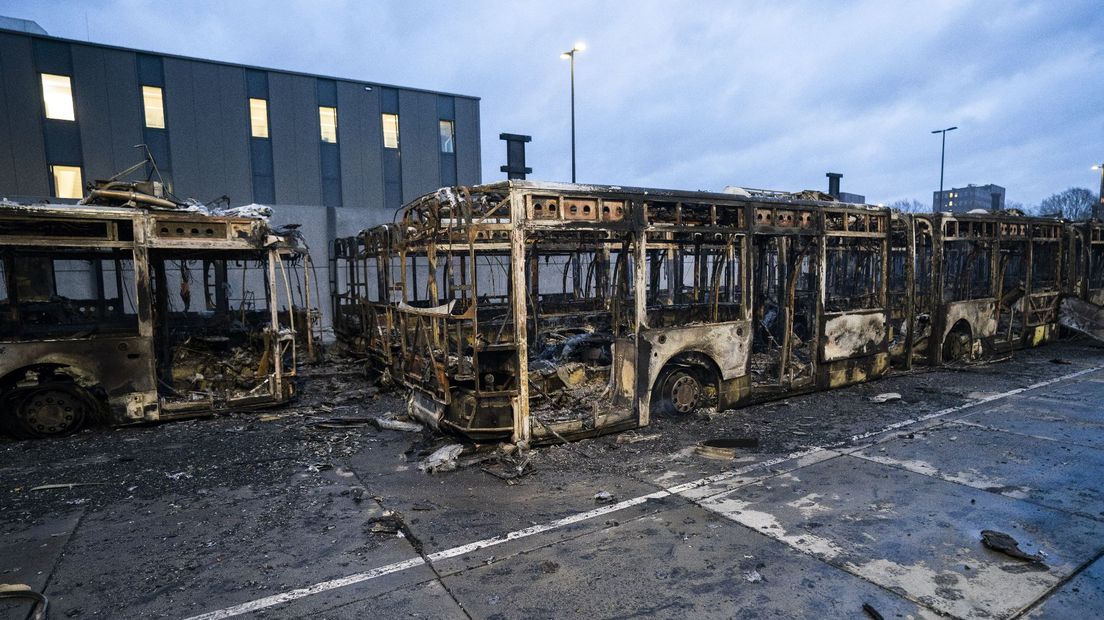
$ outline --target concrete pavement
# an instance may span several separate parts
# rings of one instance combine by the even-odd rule
[[[474,467],[431,477],[416,470],[410,435],[389,432],[321,440],[290,421],[244,422],[245,418],[102,432],[53,449],[19,442],[3,445],[3,485],[46,481],[24,459],[54,449],[50,476],[71,481],[92,470],[107,487],[76,487],[41,502],[23,488],[4,496],[4,529],[2,581],[29,583],[50,596],[54,616],[85,617],[497,617],[862,617],[864,603],[885,617],[1090,617],[1104,614],[1101,555],[1104,551],[1104,499],[1096,483],[1104,470],[1104,359],[1096,348],[1068,344],[1023,353],[1008,364],[916,374],[730,413],[713,420],[660,421],[648,430],[663,437],[623,447],[611,437],[536,452],[537,472],[510,486]],[[715,433],[751,429],[765,446],[727,463],[693,455],[692,443]],[[191,444],[214,431],[225,432],[229,448],[251,442],[268,447],[262,464],[228,468],[229,453]],[[1025,562],[983,547],[980,532],[987,529],[1010,533],[1027,553],[1044,552],[1044,562]],[[892,389],[906,395],[902,404],[871,404],[868,395]],[[142,494],[143,486],[183,472],[168,489]],[[135,433],[131,457],[119,457],[120,433]],[[374,531],[382,516],[402,524],[394,531]],[[612,504],[595,503],[598,490],[612,493]],[[111,479],[123,459],[128,478]],[[318,448],[309,454],[294,452],[305,443]],[[384,398],[377,407],[398,406]]]

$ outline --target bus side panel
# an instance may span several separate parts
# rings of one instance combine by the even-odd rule
[[[30,342],[18,342],[0,343],[0,376],[5,378],[29,366],[56,366],[60,373],[72,377],[75,383],[85,388],[100,388],[106,393],[111,410],[112,421],[116,423],[157,418],[157,396],[150,365],[153,355],[150,340],[138,337],[106,337],[80,340],[65,339]]]
[[[853,312],[825,318],[821,343],[821,385],[830,388],[866,381],[881,376],[888,369],[889,361],[887,334],[887,314],[881,310],[869,312]]]
[[[647,372],[639,389],[642,395],[650,393],[664,367],[673,359],[683,354],[694,353],[708,357],[717,366],[719,389],[722,395],[720,407],[730,406],[747,395],[749,391],[749,383],[744,379],[748,374],[748,364],[751,346],[751,330],[749,321],[742,320],[715,324],[658,329],[652,329],[642,333],[644,344],[642,354],[647,356]],[[726,386],[738,386],[740,389],[726,389]]]
[[[992,299],[965,300],[945,303],[945,318],[942,336],[938,344],[941,345],[948,335],[960,321],[964,321],[969,325],[972,338],[976,341],[992,338],[997,333],[996,302]]]

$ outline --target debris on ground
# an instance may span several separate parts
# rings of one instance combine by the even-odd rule
[[[372,423],[381,430],[390,430],[404,432],[421,432],[424,428],[421,424],[400,420],[386,415],[380,417],[372,418]]]
[[[763,581],[763,577],[758,571],[753,569],[749,571],[745,571],[743,575],[745,580],[750,583],[759,583]]]
[[[990,530],[981,531],[982,541],[985,546],[993,550],[1017,559],[1040,563],[1044,561],[1046,555],[1041,552],[1033,554],[1029,554],[1020,548],[1017,540],[1011,536],[1002,532]]]
[[[633,431],[628,431],[617,436],[616,443],[621,445],[630,444],[655,440],[659,438],[660,434],[656,433],[652,434],[640,434]]]
[[[78,486],[99,486],[107,483],[93,482],[76,482],[72,483],[68,483],[46,484],[37,486],[29,489],[29,491],[53,490],[58,489],[64,489],[69,490]]]
[[[347,416],[340,416],[327,418],[315,424],[314,427],[320,429],[338,429],[364,426],[371,422],[374,418],[367,417]]]
[[[610,492],[606,491],[600,491],[593,496],[594,501],[604,504],[613,503],[615,498]]]
[[[737,449],[750,449],[758,447],[759,443],[758,439],[751,437],[743,437],[735,436],[705,440],[701,442],[696,446],[695,451],[698,455],[713,459],[726,460],[734,459],[737,455]]]
[[[528,475],[534,471],[528,452],[524,450],[519,450],[515,444],[502,444],[492,456],[496,461],[488,466],[480,468],[483,472],[505,481],[510,485],[517,484],[518,479]]]
[[[45,595],[33,590],[29,585],[23,584],[0,584],[0,600],[5,599],[28,599],[34,602],[30,615],[26,616],[28,620],[45,620],[49,603]]]
[[[382,516],[369,519],[367,523],[367,528],[370,533],[377,534],[402,535],[403,528],[403,524],[400,518],[391,511],[387,511]]]
[[[883,403],[902,399],[902,395],[900,393],[892,392],[886,392],[873,396],[869,398],[870,402],[879,403]]]
[[[884,616],[879,612],[869,603],[864,602],[862,606],[863,611],[873,620],[884,620]]]
[[[462,453],[464,446],[460,444],[449,444],[436,450],[431,454],[418,466],[420,470],[426,473],[434,473],[450,471],[457,469],[458,463],[458,457]]]

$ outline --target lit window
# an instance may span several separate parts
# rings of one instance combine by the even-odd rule
[[[165,121],[163,103],[163,95],[161,87],[149,86],[142,86],[142,90],[145,118],[145,126],[149,128],[165,128]]]
[[[269,138],[269,133],[267,107],[267,100],[263,99],[249,98],[251,130],[252,137],[259,138]]]
[[[334,107],[329,107],[321,106],[319,111],[321,134],[321,141],[329,143],[337,143],[337,109]]]
[[[43,97],[47,119],[75,121],[74,105],[70,77],[43,73],[41,76]]]
[[[454,138],[454,122],[450,120],[439,120],[440,149],[442,153],[455,153]]]
[[[382,117],[384,148],[399,148],[399,118],[397,114],[388,114],[384,113]]]
[[[76,199],[83,198],[82,177],[80,167],[73,166],[51,165],[50,168],[54,183],[54,194],[56,198]]]

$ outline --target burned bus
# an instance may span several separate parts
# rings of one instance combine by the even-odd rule
[[[296,363],[295,336],[297,315],[289,273],[300,264],[304,251],[294,236],[273,231],[264,219],[187,211],[174,202],[129,188],[101,190],[83,205],[0,205],[0,425],[18,438],[65,434],[90,421],[101,420],[116,424],[193,416],[219,409],[257,407],[284,402],[292,396]]]
[[[1058,335],[1059,296],[1071,292],[1068,266],[1079,269],[1083,263],[1080,253],[1069,248],[1068,224],[1056,219],[997,213],[963,214],[938,213],[934,214],[894,214],[894,233],[891,240],[891,312],[895,334],[894,361],[907,369],[916,361],[931,364],[997,354],[1048,342]]]
[[[335,334],[347,347],[366,356],[369,366],[410,388],[410,411],[427,422],[472,436],[538,441],[578,437],[647,425],[654,410],[685,414],[705,405],[726,408],[796,393],[838,387],[879,377],[893,366],[907,368],[1041,344],[1057,335],[1059,296],[1070,287],[1065,265],[1093,264],[1069,253],[1067,224],[1053,219],[991,214],[901,214],[882,207],[841,203],[822,193],[747,192],[743,195],[513,181],[466,188],[443,189],[404,206],[393,222],[335,242],[331,266]]]

